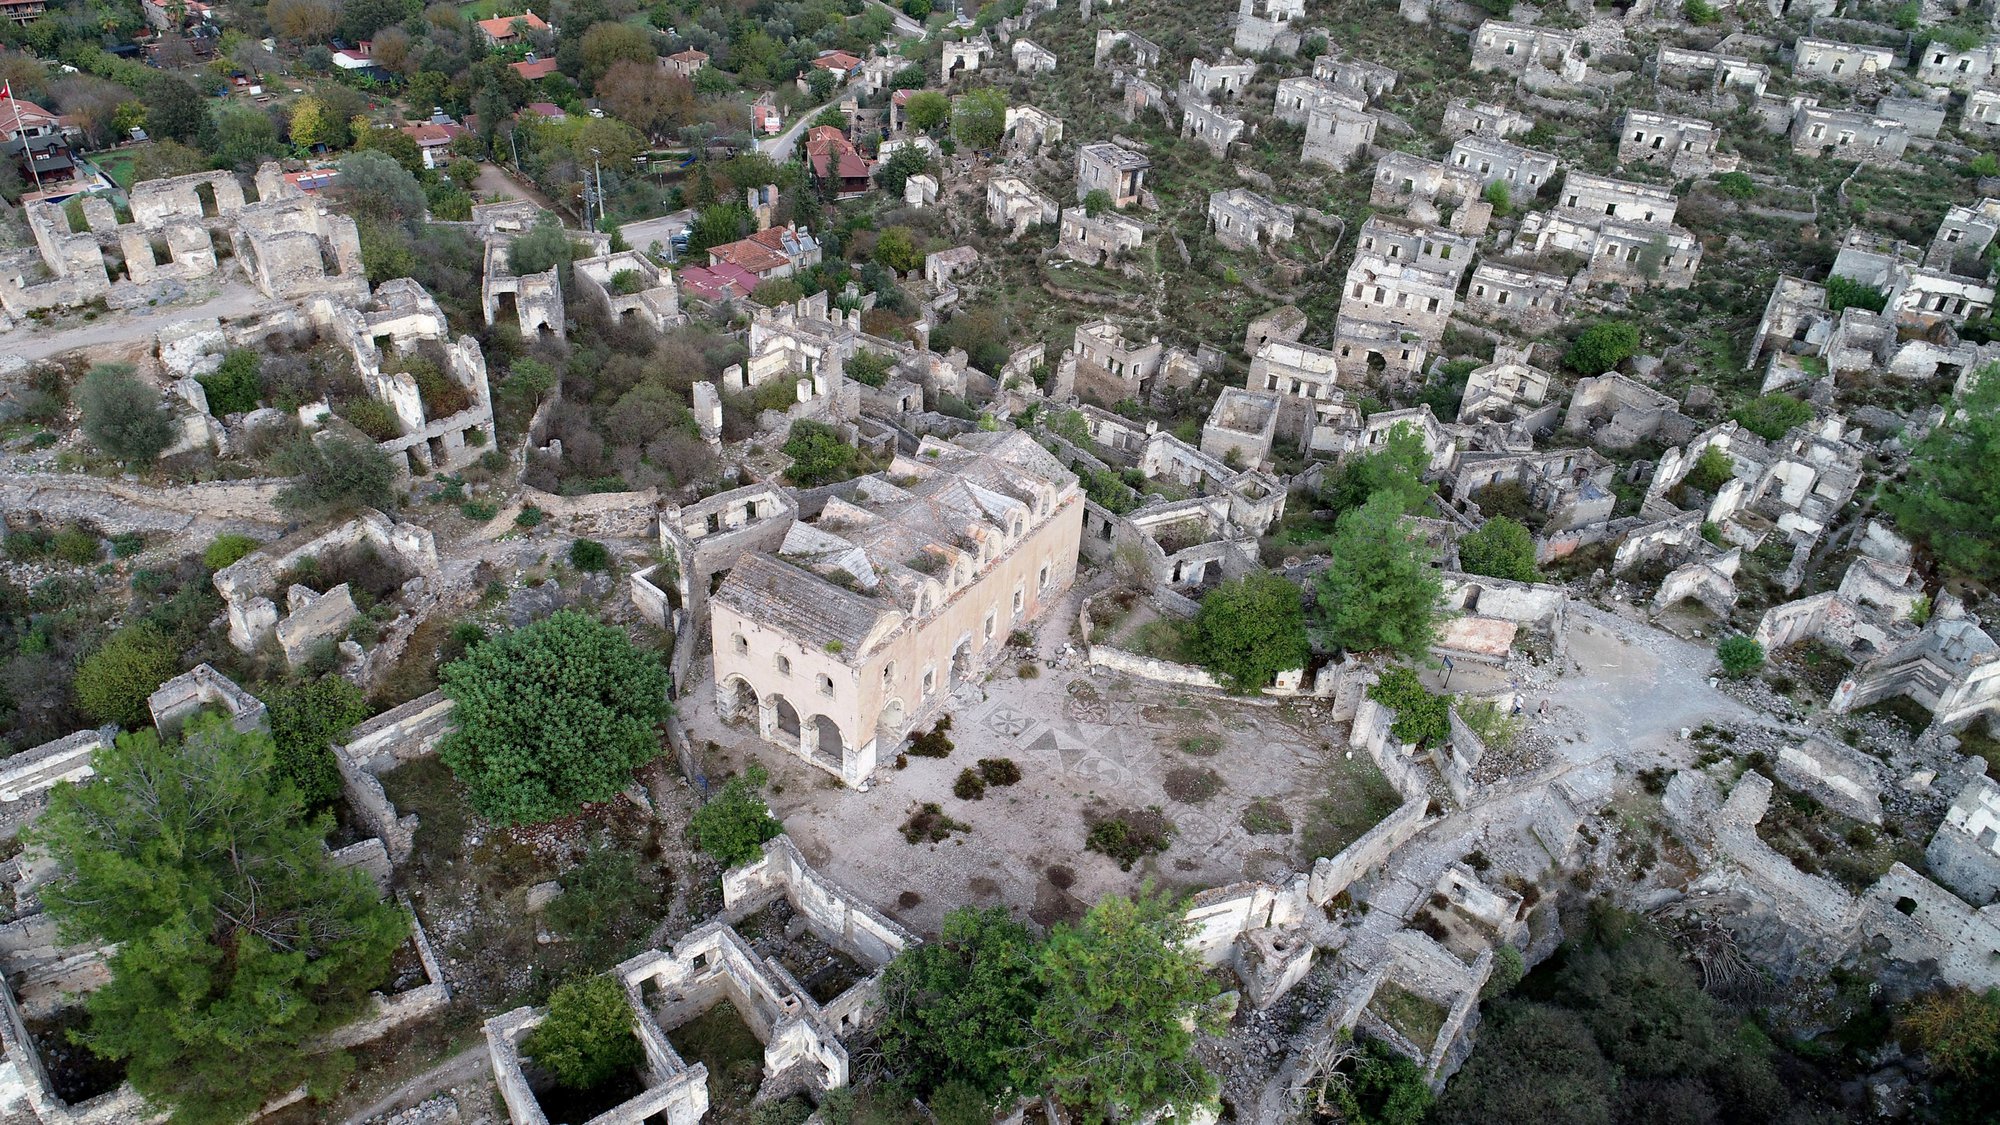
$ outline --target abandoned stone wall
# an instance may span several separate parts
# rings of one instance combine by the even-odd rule
[[[523,491],[523,503],[540,509],[562,530],[580,536],[598,538],[646,538],[654,534],[659,498],[657,489],[576,496],[561,496],[526,487]]]
[[[723,875],[724,915],[739,920],[780,896],[786,898],[820,936],[858,959],[876,967],[887,963],[895,954],[916,941],[914,935],[811,867],[786,835],[766,843],[763,854],[758,860],[727,872]]]
[[[195,483],[163,489],[122,481],[70,474],[0,473],[0,512],[9,523],[30,515],[52,522],[88,521],[107,534],[156,531],[185,531],[198,524],[206,526],[229,524],[264,525],[264,535],[290,521],[275,505],[276,496],[288,482],[279,479]],[[245,527],[246,531],[257,533],[259,527]]]

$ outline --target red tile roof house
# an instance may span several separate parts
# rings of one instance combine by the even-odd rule
[[[856,198],[867,194],[871,189],[875,162],[863,156],[840,130],[831,126],[816,126],[807,131],[806,152],[811,173],[817,181],[837,180],[836,197],[841,199]]]
[[[402,126],[401,131],[415,141],[421,153],[425,169],[435,169],[450,161],[450,143],[458,136],[467,132],[466,128],[455,123],[426,123]]]
[[[510,67],[527,80],[532,82],[546,77],[557,72],[558,66],[554,58],[537,59],[532,58],[528,60],[512,63]]]
[[[831,71],[844,80],[851,80],[862,65],[862,59],[848,52],[835,50],[822,53],[812,61],[812,66]]]
[[[789,277],[802,270],[820,264],[821,248],[809,232],[788,224],[782,228],[773,227],[738,241],[713,247],[708,250],[711,269],[718,269],[725,264],[737,267],[761,281]]]
[[[690,266],[680,271],[677,277],[684,295],[692,299],[722,301],[746,298],[759,285],[759,278],[731,262],[722,262],[710,267]]]
[[[498,17],[480,21],[476,24],[482,36],[489,45],[498,46],[508,45],[522,41],[522,31],[551,31],[550,25],[530,10],[519,15]]]
[[[697,49],[690,48],[661,58],[658,65],[666,72],[692,81],[695,75],[709,60],[709,55]]]

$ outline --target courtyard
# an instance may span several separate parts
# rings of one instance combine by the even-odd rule
[[[756,762],[772,775],[766,798],[808,860],[831,873],[872,905],[919,933],[935,933],[945,912],[959,905],[1001,906],[1045,925],[1076,916],[1105,894],[1136,892],[1144,884],[1183,893],[1253,879],[1280,881],[1344,847],[1399,805],[1398,795],[1365,754],[1346,750],[1347,726],[1330,721],[1324,706],[1239,699],[1157,686],[1101,673],[1053,669],[1032,663],[998,668],[986,679],[963,685],[946,704],[953,749],[943,759],[886,751],[869,792],[857,792],[774,745],[761,742],[750,725],[719,722],[706,684],[687,692],[683,717],[711,783]],[[1144,832],[1170,826],[1167,848],[1122,868],[1117,860],[1085,847],[1092,824],[1117,818]],[[984,760],[1010,759],[1020,770],[1018,783],[989,785],[977,800],[953,794],[960,773]],[[938,839],[911,843],[904,825],[928,805],[937,805],[919,826]]]

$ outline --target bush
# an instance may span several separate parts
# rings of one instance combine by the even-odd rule
[[[203,552],[203,564],[212,571],[218,571],[242,559],[258,547],[257,541],[247,536],[236,534],[223,534],[214,539]]]
[[[117,631],[79,664],[72,687],[79,708],[95,722],[131,727],[143,726],[150,714],[146,700],[166,680],[176,673],[176,656],[167,637],[151,625],[133,624]]]
[[[219,417],[230,414],[245,413],[256,409],[261,397],[261,360],[257,353],[248,349],[235,349],[227,353],[217,371],[197,379],[205,392],[211,414]]]
[[[1640,341],[1639,328],[1629,323],[1613,321],[1600,321],[1583,331],[1571,345],[1563,357],[1563,365],[1578,374],[1593,377],[1613,370],[1637,351]]]
[[[1122,871],[1129,871],[1135,862],[1147,856],[1166,852],[1173,834],[1173,827],[1155,813],[1139,817],[1116,816],[1100,820],[1089,828],[1086,838],[1086,849],[1104,854],[1118,863]]]
[[[766,782],[767,776],[761,768],[753,766],[746,776],[732,779],[715,798],[695,812],[692,824],[698,846],[724,868],[732,868],[752,861],[761,853],[762,845],[782,832],[782,824],[773,817],[757,792]]]
[[[1731,417],[1746,429],[1767,440],[1776,440],[1785,436],[1790,430],[1811,420],[1813,413],[1811,406],[1798,398],[1781,392],[1774,392],[1759,397],[1733,413]]]
[[[395,412],[389,405],[371,397],[358,396],[341,405],[339,415],[369,438],[379,442],[393,439],[401,435],[401,424]]]
[[[62,561],[78,565],[87,565],[100,561],[102,552],[100,540],[96,534],[82,528],[72,526],[59,531],[54,537],[52,546],[55,556]]]
[[[282,451],[278,459],[278,468],[294,478],[277,496],[277,507],[296,518],[315,521],[365,508],[393,508],[395,473],[387,455],[375,446],[335,437],[320,441],[305,437]]]
[[[1421,745],[1444,741],[1449,735],[1450,697],[1431,693],[1409,668],[1392,667],[1382,673],[1378,682],[1366,690],[1369,699],[1395,711],[1397,718],[1392,728],[1392,735],[1404,743]]]
[[[544,520],[546,513],[541,509],[533,505],[528,505],[517,514],[515,521],[517,525],[523,528],[532,528],[537,526]]]
[[[1750,199],[1758,193],[1755,182],[1748,174],[1738,171],[1731,171],[1718,177],[1718,188],[1721,193],[1734,199]]]
[[[1534,538],[1521,523],[1503,516],[1496,516],[1459,541],[1461,568],[1469,573],[1519,582],[1533,582],[1538,579]]]
[[[321,805],[332,801],[341,791],[341,778],[329,745],[343,738],[348,730],[368,716],[368,707],[360,688],[338,675],[328,675],[307,684],[281,686],[265,695],[278,772],[295,783],[307,805]]]
[[[978,800],[983,798],[987,784],[980,772],[969,767],[960,771],[954,783],[953,792],[956,797],[965,800]]]
[[[4,543],[5,554],[11,559],[28,560],[46,557],[53,549],[54,537],[43,529],[31,527],[20,531],[8,532],[0,543]]]
[[[1008,786],[1018,783],[1023,777],[1020,767],[1010,758],[986,758],[978,760],[976,764],[982,778],[990,786]]]
[[[623,935],[637,935],[650,925],[658,906],[658,894],[642,876],[637,856],[627,849],[601,844],[591,846],[580,862],[560,876],[561,893],[545,907],[544,916],[553,931],[569,941],[581,943],[590,962],[618,958],[627,950],[611,946]]]
[[[842,440],[838,430],[827,424],[805,419],[793,421],[787,439],[780,450],[793,461],[786,473],[787,478],[800,487],[808,488],[843,480],[850,476],[859,451]]]
[[[608,570],[611,564],[611,557],[608,548],[602,542],[586,539],[576,539],[571,545],[568,555],[571,565],[581,571],[598,572]]]
[[[1879,313],[1886,307],[1887,293],[1846,277],[1835,275],[1829,277],[1824,284],[1830,311],[1836,314],[1850,307],[1856,307]]]
[[[176,429],[160,402],[159,394],[136,379],[127,365],[103,365],[92,369],[78,386],[76,398],[80,408],[84,433],[102,452],[119,460],[134,463],[150,462],[172,443]]]
[[[1757,670],[1764,663],[1765,653],[1762,645],[1752,638],[1741,634],[1735,634],[1720,641],[1717,646],[1717,655],[1725,674],[1734,677],[1747,675]]]
[[[460,505],[460,514],[465,518],[472,521],[483,523],[491,520],[498,514],[498,507],[493,502],[477,500],[468,500]]]
[[[937,802],[925,802],[911,812],[899,829],[907,843],[914,844],[942,842],[954,832],[969,831],[969,826],[946,815]]]
[[[522,1040],[521,1051],[549,1071],[559,1085],[576,1090],[589,1090],[603,1084],[643,1061],[643,1048],[633,1033],[633,1014],[624,991],[615,978],[606,974],[570,981],[557,988],[549,999],[546,1018]]]
[[[1713,494],[1734,477],[1734,466],[1730,458],[1719,446],[1711,445],[1705,447],[1694,466],[1684,479],[1689,486],[1703,493]]]
[[[654,654],[636,648],[625,633],[570,609],[481,643],[440,670],[441,689],[454,703],[457,726],[440,744],[439,755],[469,791],[473,806],[500,825],[540,822],[573,813],[584,804],[611,800],[629,781],[633,770],[661,754],[657,727],[670,713],[668,675]]]
[[[1310,653],[1301,592],[1290,580],[1272,574],[1251,574],[1216,587],[1204,597],[1194,622],[1192,652],[1199,662],[1238,692],[1254,692],[1270,685],[1279,673],[1303,667]]]
[[[136,556],[144,551],[146,542],[145,535],[136,531],[113,536],[110,540],[114,557],[122,559]]]
[[[941,759],[949,756],[955,745],[947,733],[951,728],[950,715],[942,715],[929,732],[913,734],[907,753],[914,756]]]

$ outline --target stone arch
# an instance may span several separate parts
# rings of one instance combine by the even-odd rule
[[[794,705],[781,694],[774,694],[769,698],[775,714],[774,722],[776,732],[795,739],[799,737],[802,727],[800,714]]]
[[[878,731],[885,740],[891,742],[900,739],[907,717],[905,705],[901,699],[892,697],[883,704],[878,720]]]
[[[838,725],[834,720],[823,714],[815,714],[807,721],[804,737],[804,745],[820,763],[837,767],[844,762],[846,743]]]
[[[1477,612],[1483,591],[1482,587],[1473,583],[1466,588],[1462,610],[1467,613],[1473,613]]]
[[[741,676],[731,675],[720,684],[719,707],[722,718],[727,722],[735,722],[747,718],[755,720],[759,714],[760,700],[753,687]]]

